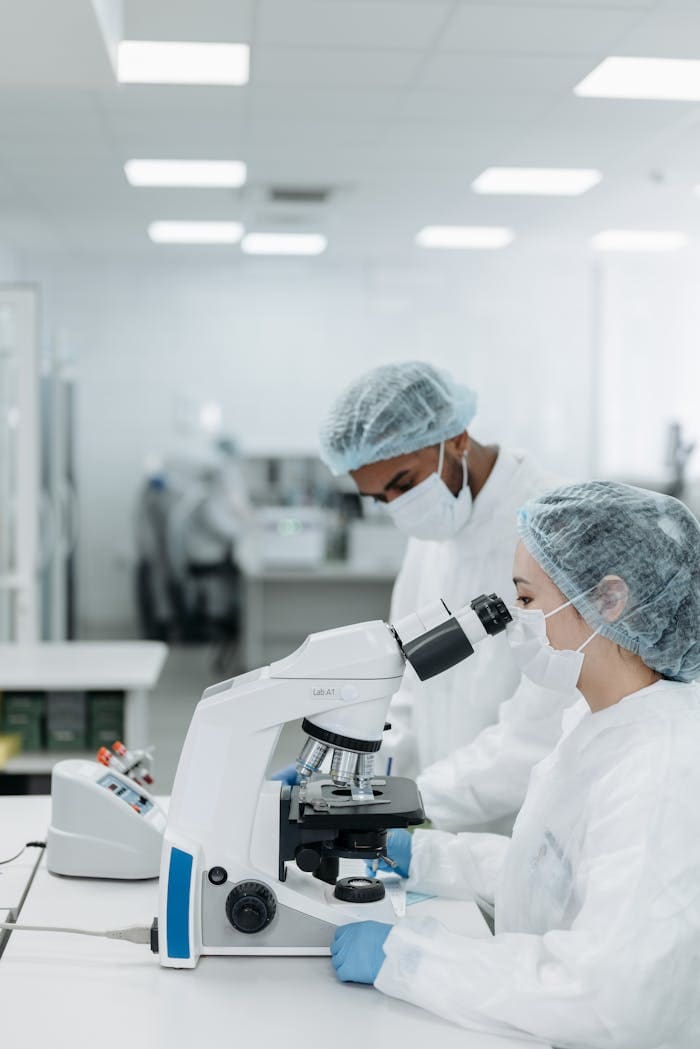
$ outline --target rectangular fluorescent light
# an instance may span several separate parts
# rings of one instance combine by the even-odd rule
[[[416,245],[425,248],[467,249],[492,249],[504,247],[514,240],[514,234],[512,230],[502,227],[436,226],[430,226],[422,229],[416,236]]]
[[[141,159],[131,159],[124,166],[127,181],[134,187],[169,187],[238,188],[246,182],[246,165],[238,161],[149,160]]]
[[[472,189],[480,194],[528,195],[576,196],[585,192],[600,182],[602,177],[601,172],[591,169],[537,168],[513,167],[493,167],[486,170],[472,182]]]
[[[249,81],[249,46],[244,44],[177,42],[166,42],[125,40],[120,42],[118,49],[118,80],[123,83],[226,85],[241,86]]]
[[[327,238],[319,234],[289,234],[267,233],[248,233],[242,241],[242,249],[246,254],[265,255],[319,255],[327,248]]]
[[[612,229],[600,232],[591,238],[590,244],[594,249],[602,251],[670,251],[677,250],[687,245],[689,239],[684,233],[677,231],[651,231],[624,229]]]
[[[235,244],[239,242],[243,234],[243,227],[240,223],[227,221],[156,221],[149,224],[148,231],[149,238],[156,243],[166,244]]]
[[[574,94],[583,97],[659,100],[700,101],[700,60],[629,57],[612,56],[607,58],[574,88]]]

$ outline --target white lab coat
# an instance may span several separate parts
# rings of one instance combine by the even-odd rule
[[[534,768],[525,803],[514,826],[512,842],[496,835],[422,831],[415,834],[409,887],[459,898],[496,896],[496,936],[484,941],[459,936],[430,918],[407,918],[394,927],[385,944],[386,959],[375,983],[380,990],[423,1007],[468,1028],[537,1038],[557,1046],[578,1049],[672,1049],[700,1044],[700,685],[659,682],[594,715],[582,699],[566,714],[564,734],[556,750]]]
[[[433,680],[421,683],[409,665],[390,710],[391,731],[386,735],[383,750],[392,760],[392,773],[417,778],[428,817],[440,828],[458,830],[493,825],[500,819],[509,827],[524,797],[530,770],[556,743],[560,735],[562,712],[577,697],[561,695],[522,681],[504,633],[483,642],[472,657]],[[393,594],[391,613],[392,622],[442,597],[453,612],[481,594],[496,592],[509,602],[516,599],[512,581],[514,551],[518,541],[517,510],[529,499],[557,485],[557,478],[544,472],[526,453],[503,448],[484,487],[475,499],[471,518],[452,540],[437,542],[411,540]]]

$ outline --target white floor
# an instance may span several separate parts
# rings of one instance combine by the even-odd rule
[[[155,747],[155,788],[158,793],[170,793],[182,745],[193,711],[205,688],[225,677],[226,673],[215,667],[216,650],[210,646],[172,647],[157,688],[151,694],[151,740]],[[304,740],[297,722],[284,729],[272,766],[277,767],[294,761]]]

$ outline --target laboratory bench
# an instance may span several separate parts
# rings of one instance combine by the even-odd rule
[[[31,710],[33,696],[48,711],[49,706],[68,696],[86,704],[90,701],[116,702],[121,713],[116,720],[128,745],[135,750],[149,745],[148,693],[158,681],[168,650],[162,642],[77,642],[22,644],[0,644],[0,688],[6,707],[10,701],[23,700]],[[51,749],[44,742],[9,758],[0,771],[0,794],[45,792],[48,788],[50,771],[56,762],[68,758],[94,758],[97,748],[87,742],[80,748],[70,746]],[[3,730],[10,733],[13,729],[4,724]]]
[[[364,1044],[420,1049],[435,1043],[443,1049],[531,1049],[538,1043],[466,1031],[406,1003],[382,995],[372,987],[340,984],[327,957],[203,957],[194,970],[162,969],[147,946],[65,934],[18,932],[11,934],[0,963],[0,1027],[4,1043],[16,1049],[34,1049],[38,1044],[69,1049],[123,1049],[126,1043],[158,1049],[234,1046],[268,1049],[304,1042],[327,1042],[337,1049],[354,1049]],[[150,923],[157,910],[157,881],[129,882],[65,878],[48,874],[43,854],[20,911],[20,923],[74,926],[99,929]],[[0,798],[0,853],[9,854],[16,842],[47,831],[51,799]],[[415,906],[476,938],[490,935],[475,905],[430,899]]]
[[[50,809],[49,799],[43,796],[20,796],[16,797],[0,797],[0,922],[16,920],[43,855],[43,850],[35,847],[26,849],[14,861],[7,863],[2,862],[16,855],[30,841],[45,841]],[[7,937],[5,930],[0,930],[0,956],[4,948]]]
[[[349,624],[388,617],[393,586],[397,571],[396,567],[360,568],[348,562],[328,561],[313,567],[288,569],[262,566],[243,562],[241,566],[244,590],[242,656],[246,669],[254,669],[289,655],[311,633]]]

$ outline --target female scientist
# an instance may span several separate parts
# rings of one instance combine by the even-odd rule
[[[372,983],[386,994],[412,1002],[467,1028],[538,1038],[571,1049],[667,1049],[700,1044],[700,686],[692,682],[700,675],[700,525],[676,499],[613,483],[593,482],[559,489],[528,502],[519,515],[520,542],[514,559],[517,602],[508,638],[524,672],[536,682],[563,691],[576,684],[583,698],[565,714],[562,737],[554,752],[536,766],[511,839],[490,834],[452,834],[436,831],[390,831],[389,854],[414,890],[460,899],[495,900],[496,936],[479,941],[455,934],[432,918],[407,917],[394,926],[364,921],[339,928],[332,946],[333,963],[340,980]]]

